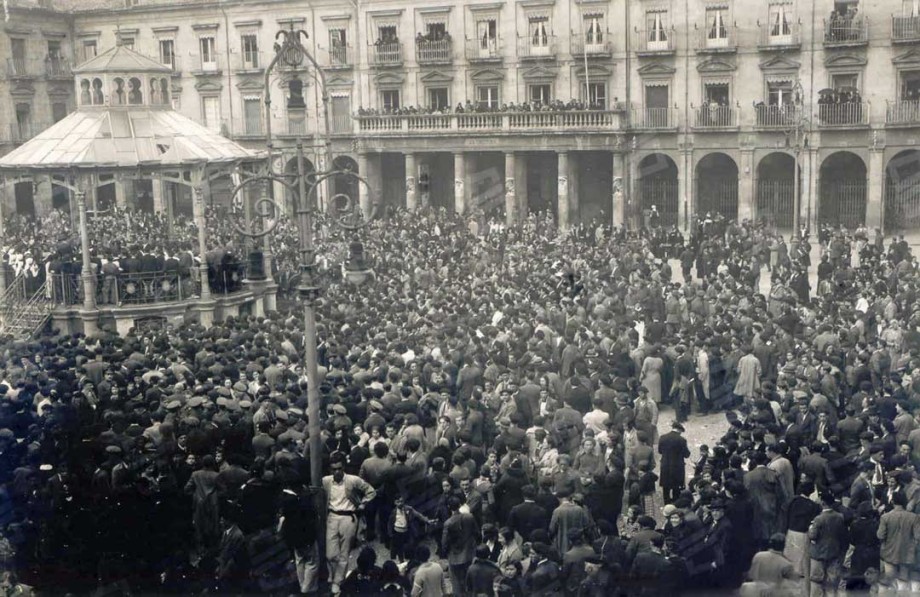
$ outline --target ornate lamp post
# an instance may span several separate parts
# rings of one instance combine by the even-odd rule
[[[788,146],[791,138],[794,157],[793,229],[795,237],[801,237],[801,228],[800,215],[801,211],[800,182],[800,158],[803,148],[807,147],[807,139],[806,130],[808,123],[804,107],[804,93],[801,81],[797,78],[792,89],[792,98],[793,114],[789,122],[790,126],[785,132]]]
[[[302,139],[297,142],[297,163],[296,184],[290,180],[293,176],[273,171],[269,78],[271,71],[279,64],[296,69],[306,60],[315,68],[317,82],[321,85],[325,126],[324,135],[324,162],[331,167],[327,99],[324,76],[320,67],[300,41],[308,36],[303,30],[279,31],[275,39],[282,39],[275,47],[276,55],[266,69],[265,79],[266,131],[269,154],[267,173],[244,180],[233,191],[233,198],[245,187],[257,183],[267,183],[268,193],[255,202],[256,211],[264,215],[262,229],[254,232],[251,225],[237,226],[238,233],[255,239],[262,237],[265,248],[269,248],[269,235],[277,225],[277,220],[267,220],[270,209],[278,213],[280,209],[273,195],[273,183],[278,183],[288,190],[295,199],[299,240],[299,278],[296,288],[303,305],[304,317],[305,368],[307,380],[307,406],[311,484],[320,488],[322,479],[322,452],[316,330],[315,307],[319,295],[313,234],[313,214],[315,209],[317,189],[331,179],[337,177],[353,178],[360,184],[367,185],[367,180],[349,170],[328,169],[313,174],[313,180],[308,184]],[[328,201],[328,211],[333,211],[333,221],[344,230],[354,231],[367,225],[372,217],[364,218],[355,199],[344,194],[338,194]],[[363,246],[356,240],[350,244],[350,259],[346,267],[346,279],[353,283],[360,283],[373,277],[373,272],[363,263]],[[304,109],[301,82],[295,78],[296,83],[290,87],[292,95],[289,101],[289,110]]]

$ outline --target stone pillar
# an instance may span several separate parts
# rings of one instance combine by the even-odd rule
[[[200,302],[198,308],[200,315],[200,323],[207,328],[213,326],[215,304],[211,299],[211,292],[208,279],[207,248],[207,235],[205,217],[205,202],[203,189],[199,184],[194,187],[194,206],[197,229],[199,257]]]
[[[867,174],[867,194],[865,224],[867,229],[871,230],[882,227],[883,223],[884,199],[883,192],[885,176],[884,167],[884,153],[882,147],[870,147]]]
[[[818,155],[817,150],[803,152],[801,156],[802,180],[801,191],[802,195],[801,206],[801,222],[806,223],[813,236],[817,231],[818,216],[820,200],[819,196],[820,180],[818,173]]]
[[[514,225],[517,221],[516,216],[517,201],[515,181],[516,177],[515,168],[515,152],[505,152],[505,210],[506,224],[510,226]]]
[[[577,152],[570,155],[570,161],[568,174],[569,180],[569,220],[570,226],[581,224],[580,199],[580,187],[579,168],[580,156]]]
[[[566,232],[570,226],[569,182],[569,157],[568,152],[562,151],[557,153],[558,167],[558,185],[557,204],[558,224],[559,232]]]
[[[626,204],[625,191],[626,171],[625,158],[624,154],[617,152],[612,152],[612,226],[615,228],[619,227],[626,222]]]
[[[454,152],[454,201],[455,213],[463,215],[466,210],[466,196],[467,178],[465,154],[462,152]]]
[[[406,207],[410,212],[415,211],[418,207],[418,199],[417,194],[416,181],[418,170],[416,161],[416,157],[414,153],[405,153],[406,199]]]
[[[692,150],[683,149],[681,152],[681,166],[678,167],[681,171],[678,177],[678,222],[685,231],[691,231],[695,206],[693,201],[694,189],[696,182],[696,175],[693,170],[692,159]]]
[[[5,213],[6,191],[6,187],[0,187],[0,240],[5,237],[4,221]],[[5,260],[3,258],[2,252],[0,252],[0,301],[4,295],[7,287],[6,270]],[[0,302],[0,318],[2,318],[3,308],[2,310],[3,304]]]
[[[82,264],[81,277],[83,289],[83,307],[80,312],[80,316],[83,322],[85,336],[92,336],[98,333],[98,313],[95,298],[95,273],[91,264],[85,197],[85,193],[82,187],[75,194],[79,212]]]
[[[745,219],[754,220],[754,182],[753,149],[741,149],[741,164],[739,165],[738,190],[738,210],[737,219],[739,223]]]
[[[370,219],[373,211],[372,199],[370,195],[370,190],[369,186],[359,182],[358,187],[359,195],[358,199],[360,208],[363,214],[365,219]],[[366,152],[360,152],[357,157],[358,169],[358,174],[366,180],[368,180],[368,156]]]
[[[164,201],[164,187],[165,183],[162,180],[152,179],[152,199],[154,212],[159,214],[166,211]]]
[[[128,209],[127,193],[125,186],[125,182],[116,178],[114,183],[115,193],[115,205],[120,209]]]

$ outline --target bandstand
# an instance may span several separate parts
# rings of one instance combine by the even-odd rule
[[[82,332],[92,336],[103,326],[114,326],[121,335],[134,327],[195,320],[206,326],[242,311],[262,314],[264,301],[273,304],[275,288],[270,275],[249,279],[240,259],[239,266],[222,264],[217,277],[213,266],[216,248],[208,245],[205,198],[206,187],[218,177],[241,177],[264,162],[264,155],[247,149],[172,110],[171,69],[120,44],[74,69],[77,110],[0,159],[0,189],[27,182],[35,188],[64,188],[69,195],[73,227],[80,232],[80,255],[69,272],[50,272],[39,289],[9,275],[4,265],[0,269],[0,333],[29,336],[51,320],[53,327],[65,333]],[[192,189],[193,214],[197,232],[196,263],[190,267],[135,272],[105,281],[88,234],[88,219],[98,212],[87,208],[87,201],[104,185],[125,180],[167,182]],[[0,240],[3,236],[3,202],[0,202]],[[51,192],[35,200],[52,202]]]

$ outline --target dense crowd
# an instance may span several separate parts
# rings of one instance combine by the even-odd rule
[[[588,230],[559,236],[550,220],[531,216],[519,227],[502,227],[428,211],[379,221],[361,235],[377,271],[376,283],[356,289],[333,281],[325,290],[318,312],[323,487],[310,488],[302,330],[299,312],[230,318],[207,329],[195,324],[118,336],[106,329],[97,337],[59,336],[0,344],[0,557],[5,589],[54,593],[305,593],[359,595],[579,596],[717,593],[740,587],[745,594],[800,595],[810,581],[813,595],[834,594],[840,586],[920,590],[920,487],[915,468],[920,455],[920,316],[915,311],[918,277],[915,261],[904,239],[871,243],[838,230],[822,236],[818,274],[824,292],[808,292],[808,240],[785,242],[757,226],[723,221],[681,239],[678,277],[660,247],[672,231]],[[682,421],[719,410],[729,419],[726,433],[692,460]],[[659,414],[674,409],[674,425],[660,430]],[[769,295],[761,294],[760,272],[767,268],[771,279]]]

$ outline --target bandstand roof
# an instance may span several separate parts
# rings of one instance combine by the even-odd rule
[[[121,170],[131,169],[162,170],[252,161],[264,158],[264,152],[252,151],[174,111],[168,102],[110,105],[110,97],[106,96],[105,101],[94,105],[80,105],[77,110],[12,151],[0,158],[0,170],[20,172],[26,171]],[[170,69],[124,46],[117,45],[74,69],[76,85],[88,76],[109,81],[111,75],[128,78],[132,73],[142,77],[169,73]]]
[[[78,110],[60,121],[0,159],[0,169],[30,169],[53,170],[88,169],[121,169],[141,167],[169,167],[254,160],[260,157],[259,153],[249,150],[226,138],[171,110],[158,110],[138,107],[95,110]]]

